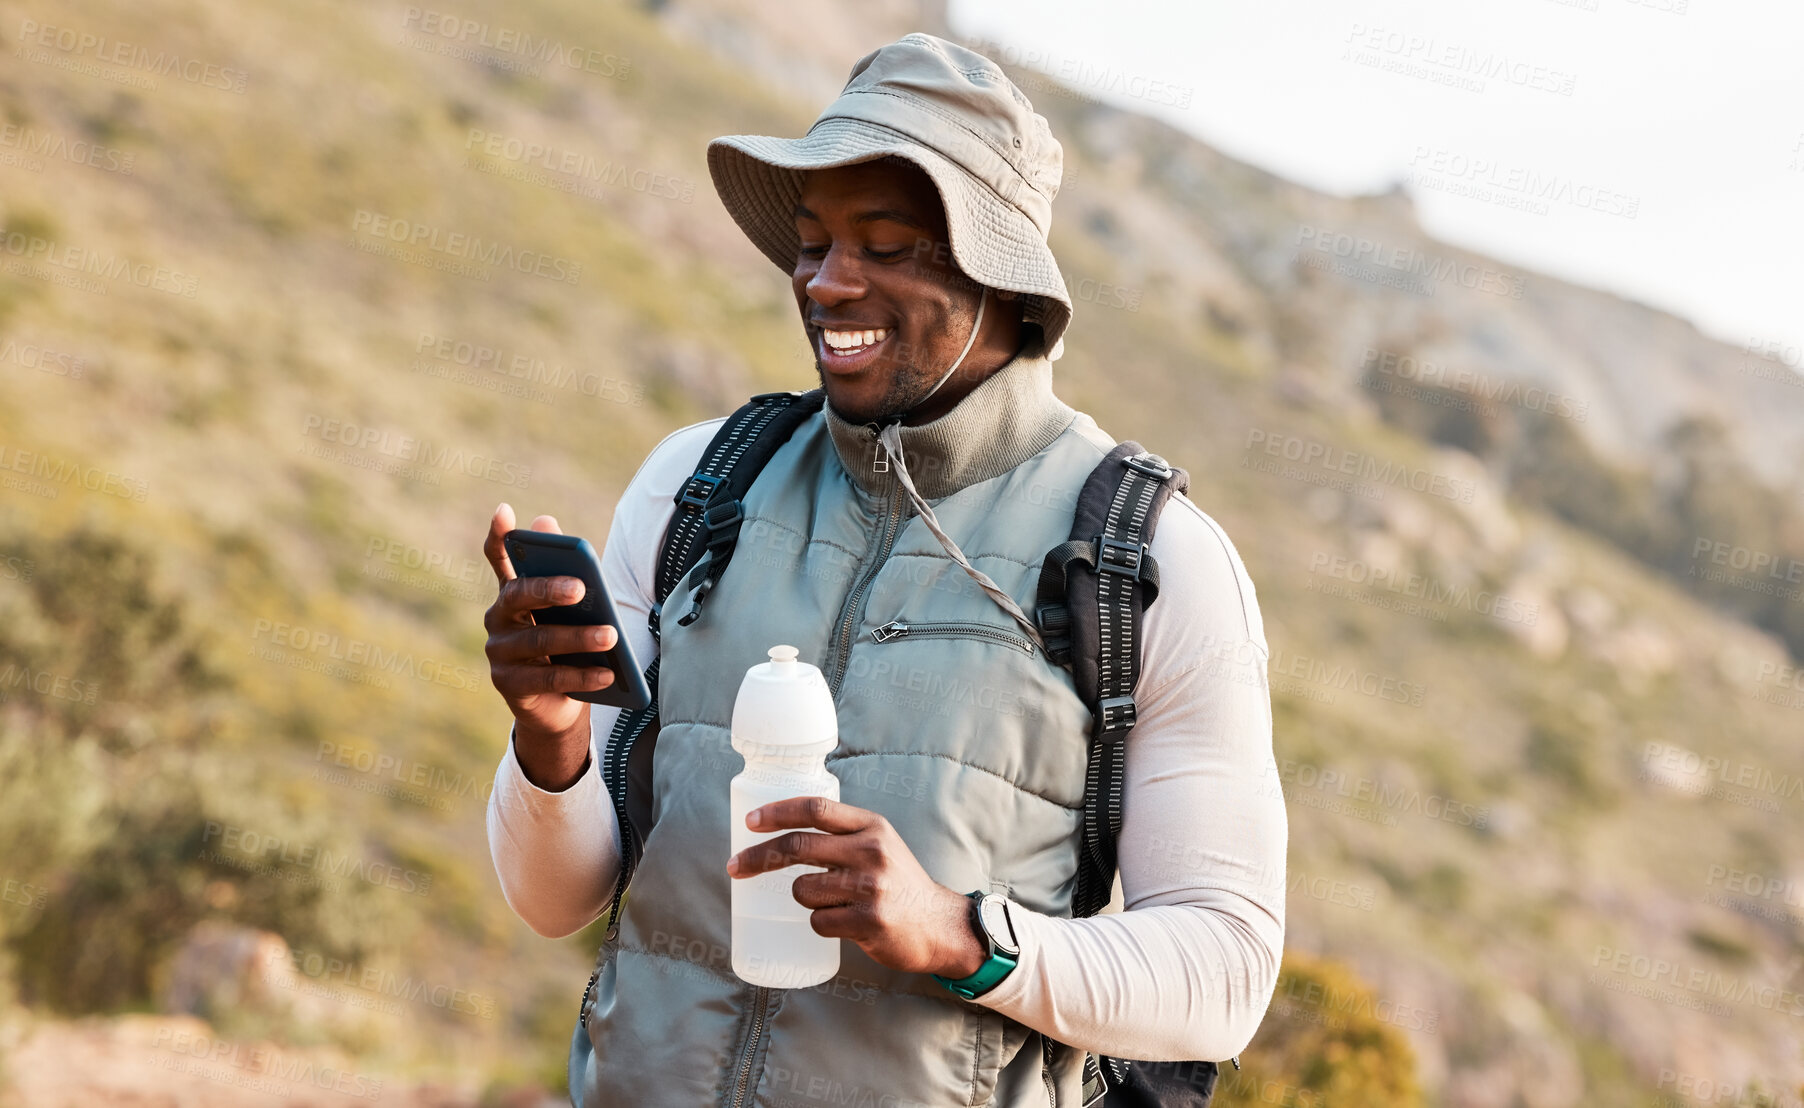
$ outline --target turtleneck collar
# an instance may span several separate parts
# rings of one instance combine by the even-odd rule
[[[1041,451],[1062,433],[1078,413],[1052,392],[1052,362],[1030,342],[1008,363],[990,375],[947,412],[928,423],[898,427],[908,471],[923,499],[941,499],[973,484],[1003,474]],[[888,462],[872,424],[852,423],[841,417],[828,402],[822,410],[838,456],[853,481],[867,493],[881,494],[891,488],[896,475],[879,467]]]

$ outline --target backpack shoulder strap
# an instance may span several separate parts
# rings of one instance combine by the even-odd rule
[[[703,453],[695,473],[677,490],[676,505],[662,539],[649,626],[655,640],[661,639],[661,610],[673,590],[699,562],[709,562],[691,595],[692,607],[679,622],[685,626],[699,617],[702,602],[719,579],[733,551],[743,517],[743,499],[770,458],[824,404],[824,389],[757,393],[723,422]],[[647,708],[622,712],[615,723],[600,771],[615,810],[620,831],[622,864],[607,914],[607,938],[616,937],[620,904],[641,852],[643,832],[650,824],[650,756],[658,733],[660,653],[644,670],[651,697]],[[593,974],[584,996],[584,1011],[596,978]]]
[[[690,593],[691,609],[678,621],[685,627],[699,618],[703,602],[719,579],[733,553],[743,515],[743,499],[768,461],[804,421],[821,409],[825,398],[824,388],[802,392],[772,392],[755,395],[722,424],[701,459],[696,471],[675,494],[677,509],[672,516],[661,548],[650,625],[655,637],[660,634],[661,606],[691,568],[706,559],[706,569]]]
[[[1140,619],[1159,594],[1159,568],[1149,549],[1158,519],[1172,493],[1189,489],[1188,473],[1129,440],[1116,445],[1095,467],[1080,492],[1070,539],[1046,553],[1036,599],[1035,618],[1046,638],[1048,657],[1071,670],[1077,692],[1091,709],[1093,720],[1084,798],[1084,852],[1080,855],[1072,906],[1073,917],[1094,916],[1110,899],[1116,868],[1116,842],[1122,823],[1126,737],[1136,723],[1134,695],[1141,663]],[[1083,1068],[1083,1104],[1088,1108],[1126,1079],[1125,1063],[1086,1052]],[[1045,1062],[1050,1068],[1057,1045],[1042,1035]]]
[[[1077,692],[1092,709],[1093,721],[1085,796],[1085,843],[1072,910],[1074,916],[1091,916],[1108,902],[1115,871],[1115,840],[1121,825],[1125,739],[1137,721],[1133,696],[1141,664],[1140,618],[1158,596],[1159,568],[1149,549],[1160,513],[1173,492],[1188,490],[1188,473],[1129,440],[1118,444],[1093,470],[1079,494],[1071,538],[1045,555],[1034,616],[1048,639],[1048,656],[1071,669]]]

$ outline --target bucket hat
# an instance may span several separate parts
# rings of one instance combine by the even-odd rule
[[[1021,294],[1024,320],[1041,327],[1048,358],[1060,357],[1073,303],[1048,243],[1052,203],[1061,182],[1063,153],[1045,118],[988,57],[936,36],[916,32],[881,47],[857,60],[842,91],[801,138],[729,134],[712,140],[706,152],[710,174],[721,201],[751,241],[786,274],[793,274],[801,241],[793,219],[805,171],[849,165],[895,155],[919,165],[934,183],[946,212],[952,256],[960,269],[979,284]]]

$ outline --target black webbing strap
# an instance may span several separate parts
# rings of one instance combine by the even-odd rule
[[[1073,917],[1094,916],[1110,899],[1116,867],[1116,843],[1122,823],[1126,738],[1137,722],[1133,695],[1141,664],[1140,619],[1159,593],[1158,566],[1149,549],[1159,514],[1172,492],[1188,490],[1188,474],[1130,440],[1117,445],[1092,472],[1080,494],[1070,539],[1045,555],[1034,612],[1054,661],[1071,668],[1077,692],[1092,709],[1093,722],[1085,785],[1084,850],[1080,856],[1072,905]],[[1086,1052],[1083,1069],[1083,1105],[1096,1105],[1111,1086],[1124,1081],[1126,1062]],[[1045,1062],[1052,1065],[1056,1043],[1043,1035]]]
[[[698,584],[691,590],[692,608],[678,623],[686,626],[699,617],[702,602],[715,585],[731,557],[744,516],[743,499],[771,456],[824,404],[824,389],[771,392],[753,396],[718,427],[696,470],[675,495],[676,506],[663,537],[648,624],[655,640],[661,640],[661,609],[676,586],[705,557],[708,563]],[[622,711],[616,720],[600,772],[614,808],[620,833],[621,867],[607,911],[606,939],[617,937],[621,903],[642,851],[641,827],[650,822],[649,788],[628,788],[634,782],[649,784],[649,757],[659,729],[659,655],[644,670],[651,701],[645,709]],[[583,1017],[601,968],[599,959],[581,1001]]]

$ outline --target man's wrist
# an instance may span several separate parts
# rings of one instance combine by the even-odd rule
[[[588,771],[591,755],[586,733],[579,748],[574,739],[561,736],[539,736],[529,732],[523,734],[520,725],[516,722],[511,743],[517,765],[526,781],[541,791],[555,793],[567,791]]]
[[[989,947],[978,921],[976,912],[977,902],[968,896],[958,894],[945,890],[958,903],[949,905],[948,912],[956,912],[955,921],[947,929],[950,939],[945,959],[941,967],[933,972],[939,976],[954,980],[966,978],[977,972],[989,958]]]

